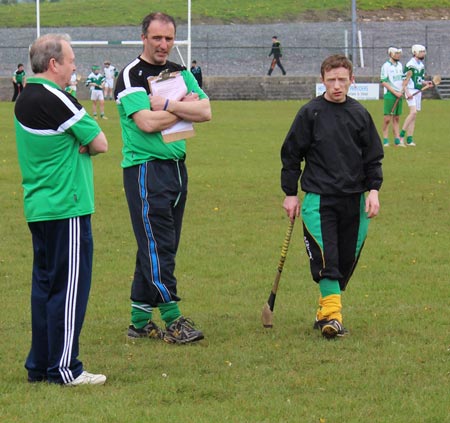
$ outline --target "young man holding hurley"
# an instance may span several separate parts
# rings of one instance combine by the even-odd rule
[[[343,326],[341,293],[346,287],[358,261],[367,233],[369,219],[377,215],[380,207],[378,193],[382,183],[381,161],[383,157],[383,148],[371,116],[361,104],[346,95],[354,79],[352,63],[343,55],[333,55],[324,60],[321,67],[321,76],[327,92],[312,100],[300,109],[287,135],[281,150],[282,169],[281,174],[281,186],[286,195],[283,205],[291,222],[300,215],[300,202],[297,194],[299,178],[305,195],[302,206],[302,217],[305,243],[313,279],[319,284],[320,293],[318,310],[314,327],[321,330],[322,335],[328,339],[347,334]],[[303,171],[300,166],[304,160]]]

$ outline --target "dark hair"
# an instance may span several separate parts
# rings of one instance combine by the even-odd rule
[[[353,75],[353,66],[351,61],[345,56],[340,54],[336,54],[328,57],[323,61],[321,66],[321,70],[320,70],[322,78],[324,78],[324,74],[330,70],[342,67],[349,70],[350,79]]]
[[[25,66],[21,63],[20,62],[17,66],[18,68],[22,66],[22,67]]]
[[[152,21],[157,20],[165,23],[169,23],[173,24],[175,32],[176,34],[176,24],[174,18],[171,16],[161,12],[154,12],[144,17],[144,18],[142,22],[142,35],[146,35],[149,26]]]

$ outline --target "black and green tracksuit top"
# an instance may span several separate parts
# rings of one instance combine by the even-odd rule
[[[281,150],[282,169],[281,174],[281,185],[285,195],[296,195],[298,191],[298,182],[301,176],[301,189],[305,192],[309,192],[324,195],[346,195],[366,192],[373,189],[380,190],[383,180],[381,162],[384,156],[382,145],[374,123],[368,111],[356,100],[347,96],[347,100],[343,103],[335,103],[327,101],[323,95],[312,100],[300,109],[286,137]],[[301,162],[305,162],[302,170]]]

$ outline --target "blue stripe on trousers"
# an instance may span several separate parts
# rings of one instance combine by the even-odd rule
[[[142,205],[142,215],[146,236],[148,240],[148,256],[150,260],[150,264],[153,283],[158,290],[165,302],[170,302],[171,298],[170,294],[165,286],[161,281],[160,274],[160,269],[158,257],[155,240],[152,232],[151,225],[148,214],[149,209],[149,205],[147,197],[146,181],[147,175],[147,164],[145,163],[140,166],[139,186]]]

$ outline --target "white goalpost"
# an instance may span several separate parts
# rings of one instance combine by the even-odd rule
[[[187,12],[187,40],[179,40],[175,41],[175,48],[182,63],[182,65],[189,69],[191,61],[191,0],[187,0],[188,11]],[[70,43],[74,46],[91,46],[114,45],[127,45],[131,46],[136,45],[142,45],[142,41],[103,41],[90,40],[86,41],[73,41]],[[40,35],[40,1],[36,0],[36,29],[37,39]],[[186,61],[184,58],[180,50],[179,46],[186,46],[187,53],[186,54]]]
[[[73,41],[72,39],[71,44],[73,47],[80,46],[88,47],[95,46],[104,46],[111,45],[116,46],[120,45],[125,46],[135,46],[142,45],[142,41],[94,41],[96,40],[88,41]],[[175,48],[183,66],[188,67],[191,61],[191,55],[190,40],[183,40],[179,41],[175,41]],[[180,50],[179,46],[186,46],[187,48],[186,61],[184,58]]]

